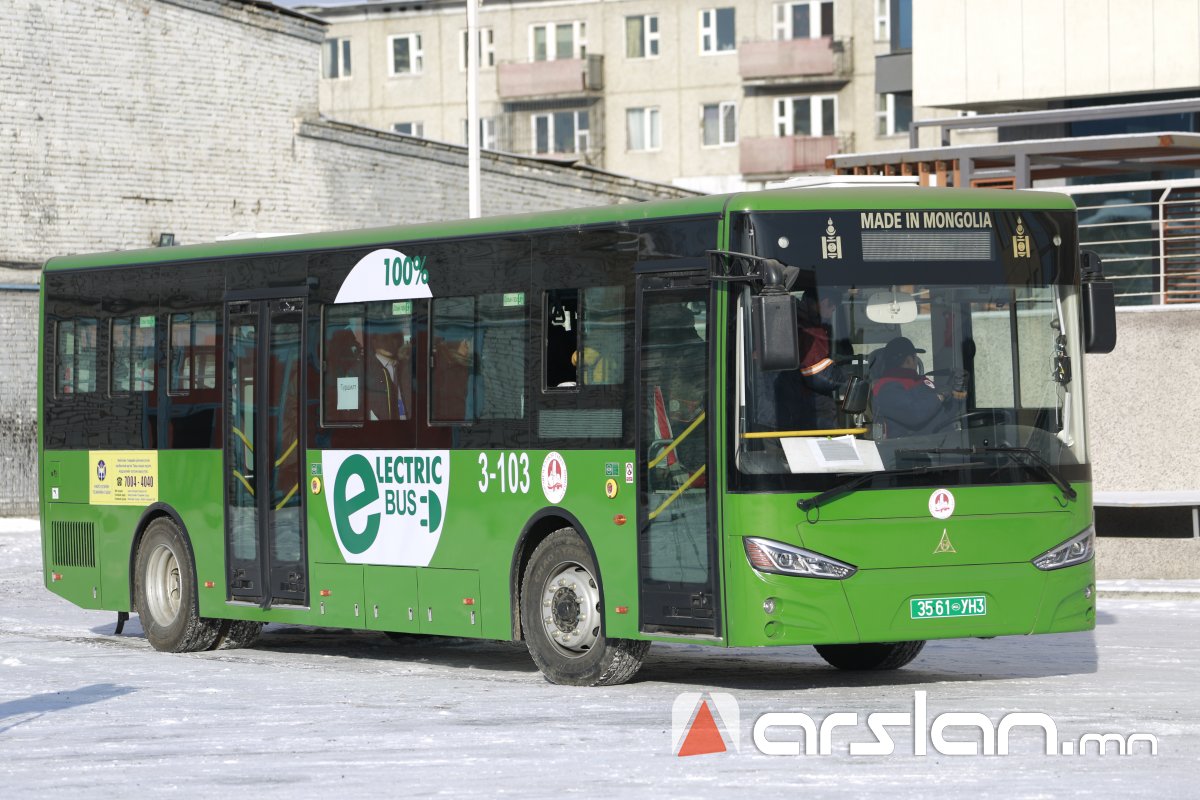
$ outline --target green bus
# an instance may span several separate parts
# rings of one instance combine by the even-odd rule
[[[857,187],[768,191],[455,222],[52,258],[42,279],[38,424],[44,584],[80,607],[137,613],[152,647],[177,652],[252,645],[265,622],[524,642],[549,681],[578,685],[623,683],[635,674],[653,640],[731,647],[810,645],[839,669],[889,669],[907,664],[930,639],[1089,630],[1095,625],[1092,510],[1081,376],[1084,352],[1108,352],[1116,341],[1110,288],[1095,259],[1079,251],[1074,205],[1056,193]]]

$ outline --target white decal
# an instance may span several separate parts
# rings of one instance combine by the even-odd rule
[[[550,452],[544,459],[541,472],[541,481],[543,492],[548,502],[555,504],[561,503],[566,494],[568,479],[568,471],[564,460],[558,452]]]
[[[930,496],[928,505],[931,516],[937,519],[947,519],[953,515],[955,508],[955,499],[952,493],[947,489],[937,489]]]
[[[398,300],[431,297],[425,260],[425,256],[408,256],[393,249],[381,249],[372,252],[360,259],[343,281],[334,303],[366,302],[384,300]]]

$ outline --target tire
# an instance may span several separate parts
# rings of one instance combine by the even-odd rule
[[[839,645],[816,645],[815,649],[821,657],[831,665],[841,670],[864,671],[876,671],[897,669],[906,665],[916,658],[925,645],[925,641],[910,641],[906,642]]]
[[[219,634],[211,649],[216,650],[238,649],[249,647],[256,643],[260,637],[264,623],[240,620],[223,620],[221,625]]]
[[[522,580],[520,603],[522,627],[530,656],[550,683],[578,686],[617,685],[629,681],[640,668],[650,643],[646,641],[611,639],[604,636],[600,586],[592,556],[575,530],[565,527],[552,533],[534,549]]]
[[[146,638],[156,650],[167,652],[194,652],[210,649],[217,641],[222,625],[220,620],[203,619],[199,616],[194,565],[187,542],[178,527],[168,517],[158,517],[149,524],[139,546],[135,569],[135,604]]]

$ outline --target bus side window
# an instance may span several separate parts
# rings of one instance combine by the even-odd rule
[[[578,369],[578,383],[583,386],[620,385],[624,383],[624,358],[627,324],[624,286],[589,287],[583,291],[580,325],[579,347],[574,356],[574,361]]]
[[[579,347],[579,289],[556,289],[545,291],[545,319],[543,364],[545,372],[544,385],[545,389],[574,388],[579,385],[577,354]]]
[[[441,422],[474,422],[490,419],[516,420],[525,418],[525,350],[528,319],[523,292],[485,294],[478,297],[439,298],[433,301],[432,323],[433,341],[431,388],[433,420]]]
[[[93,319],[58,321],[56,331],[56,397],[96,392],[97,388],[97,341],[98,321]]]
[[[364,387],[365,354],[363,346],[364,304],[327,306],[323,310],[322,351],[322,384],[323,388],[322,421],[323,426],[340,425],[361,425],[365,417]]]
[[[170,352],[168,394],[175,396],[188,394],[194,391],[215,389],[217,385],[217,324],[215,311],[172,313],[169,318],[169,332]]]

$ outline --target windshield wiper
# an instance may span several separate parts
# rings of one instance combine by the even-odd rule
[[[1026,447],[973,447],[971,448],[940,448],[899,450],[895,453],[898,458],[905,454],[923,454],[978,455],[984,453],[997,453],[1009,456],[1013,462],[1025,467],[1047,478],[1056,485],[1066,499],[1075,500],[1078,492],[1062,476],[1055,467],[1034,449]],[[1023,460],[1021,456],[1026,457],[1030,460]]]
[[[978,466],[982,466],[985,462],[967,462],[960,464],[935,464],[925,465],[903,470],[890,470],[862,473],[841,483],[810,498],[797,500],[797,507],[801,510],[807,512],[814,508],[818,508],[836,498],[854,491],[879,476],[894,477],[917,475],[939,470]],[[901,451],[905,452],[936,452],[934,451]]]

